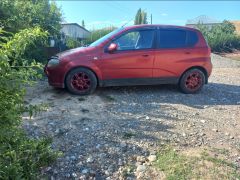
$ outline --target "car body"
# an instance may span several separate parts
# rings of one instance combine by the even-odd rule
[[[51,58],[45,67],[45,72],[48,78],[49,84],[55,87],[63,88],[67,87],[72,92],[76,94],[88,94],[94,91],[90,87],[94,82],[94,89],[98,86],[142,85],[163,84],[176,84],[180,85],[184,74],[194,69],[201,72],[188,77],[188,86],[200,83],[199,87],[191,88],[187,90],[187,79],[185,79],[185,89],[180,87],[183,92],[188,93],[194,93],[199,91],[203,85],[207,83],[212,70],[211,56],[210,58],[211,51],[201,32],[199,30],[187,27],[166,25],[134,25],[136,26],[123,27],[116,30],[93,43],[87,47],[81,47],[60,53]],[[80,69],[88,70],[79,74],[77,69]],[[89,77],[95,76],[92,83]],[[70,72],[71,79],[67,78]],[[75,75],[71,73],[74,70]]]

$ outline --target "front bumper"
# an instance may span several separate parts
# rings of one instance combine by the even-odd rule
[[[45,73],[48,78],[48,81],[49,85],[53,86],[54,87],[63,88],[65,87],[64,80],[64,72],[62,68],[60,67],[47,67],[47,65],[45,65],[44,70]]]

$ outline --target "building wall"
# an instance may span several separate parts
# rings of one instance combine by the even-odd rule
[[[78,26],[74,25],[62,25],[62,27],[61,32],[68,36],[76,39],[78,38],[83,39],[87,38],[90,34],[91,33],[87,31]]]

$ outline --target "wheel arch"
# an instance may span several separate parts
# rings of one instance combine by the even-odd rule
[[[66,87],[66,78],[71,71],[75,69],[82,68],[88,69],[89,70],[94,73],[95,76],[97,80],[97,86],[99,86],[100,81],[99,77],[95,71],[93,70],[94,69],[87,66],[78,65],[80,66],[75,66],[71,68],[65,73],[64,78],[64,87]]]
[[[208,82],[208,75],[207,71],[204,67],[200,66],[194,66],[190,67],[184,71],[181,75],[179,79],[179,83],[181,79],[184,74],[188,71],[192,69],[198,69],[202,71],[204,73],[205,77],[205,84],[209,83]]]

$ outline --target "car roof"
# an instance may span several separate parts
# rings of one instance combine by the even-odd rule
[[[127,26],[123,28],[127,30],[138,28],[142,28],[153,27],[165,28],[169,28],[184,29],[189,30],[198,31],[197,29],[189,27],[184,26],[170,25],[154,24],[140,24],[142,25],[137,25]]]

